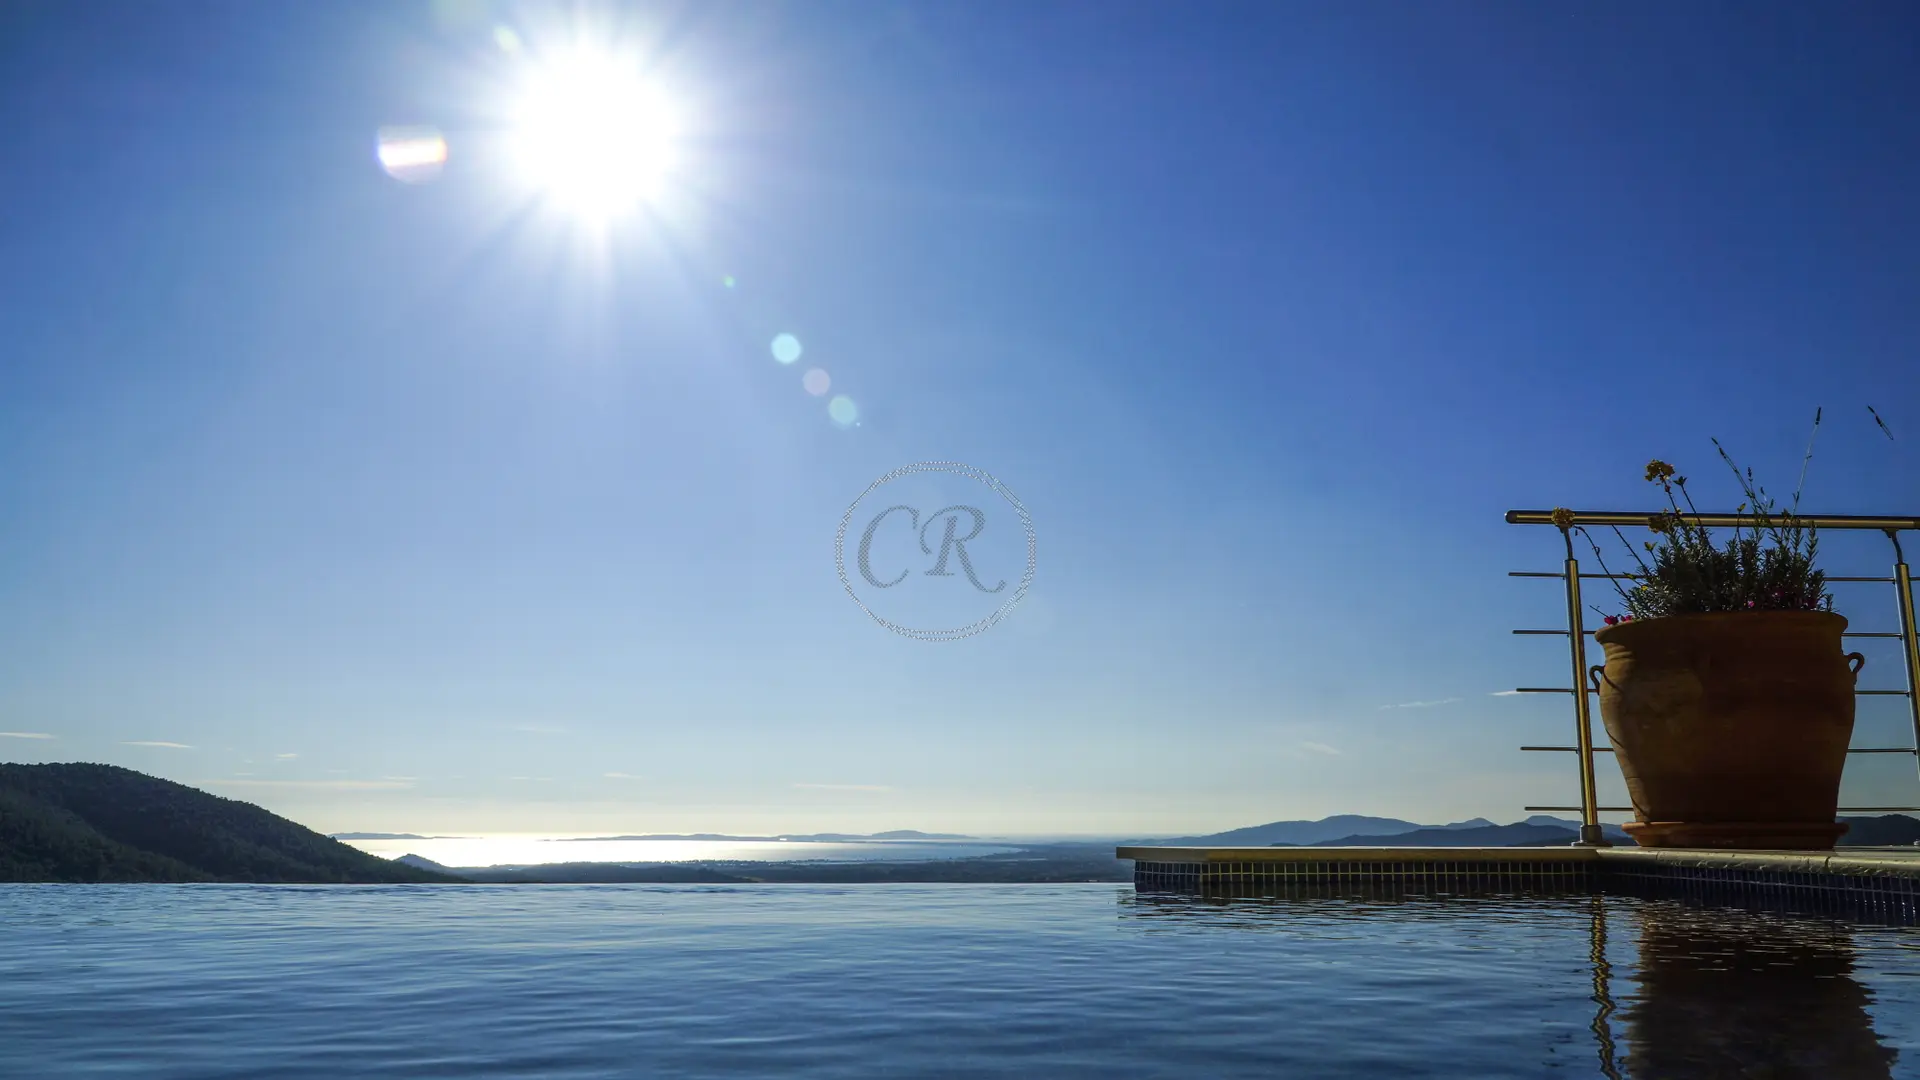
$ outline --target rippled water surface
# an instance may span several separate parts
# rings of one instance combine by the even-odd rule
[[[1920,933],[1619,898],[1378,902],[1154,899],[1115,885],[318,887],[204,886],[0,886],[0,1076],[259,1077],[513,1076],[518,1077],[1353,1076],[1920,1077]]]

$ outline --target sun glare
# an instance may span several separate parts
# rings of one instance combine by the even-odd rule
[[[672,162],[673,120],[670,108],[636,70],[609,55],[577,53],[548,62],[530,75],[522,90],[513,121],[513,152],[523,176],[557,206],[572,215],[590,221],[606,221],[658,196]]]

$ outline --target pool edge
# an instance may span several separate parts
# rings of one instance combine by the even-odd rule
[[[1365,847],[1265,848],[1126,846],[1116,847],[1116,858],[1133,860],[1136,891],[1229,895],[1318,895],[1343,892],[1443,894],[1565,892],[1663,897],[1823,914],[1866,921],[1920,922],[1920,849],[1880,848],[1831,851],[1768,851],[1586,847],[1450,848]]]

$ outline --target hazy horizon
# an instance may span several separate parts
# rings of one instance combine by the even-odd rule
[[[1351,812],[1439,823],[1578,802],[1572,756],[1517,750],[1572,741],[1568,699],[1510,692],[1570,679],[1561,640],[1508,633],[1565,624],[1558,583],[1505,574],[1559,568],[1559,536],[1502,522],[1507,508],[1654,509],[1647,459],[1674,461],[1714,508],[1740,500],[1710,436],[1783,495],[1795,484],[1815,407],[1826,409],[1805,506],[1824,513],[1914,512],[1920,427],[1920,130],[1911,20],[1893,8],[1232,5],[1206,11],[1155,4],[583,6],[345,1],[321,5],[8,6],[0,16],[0,181],[11,209],[0,230],[0,761],[108,761],[249,801],[323,832],[1182,834]],[[917,477],[898,505],[986,506],[977,581],[931,567],[901,590],[858,571],[856,505],[878,480],[920,462],[960,462],[991,474],[1022,508],[962,476]],[[1850,762],[1842,805],[1917,806],[1914,758],[1880,753]],[[962,640],[913,640],[862,609],[879,596],[942,631],[1010,599],[1032,584],[1001,622]],[[1902,698],[1862,698],[1856,746],[1912,745]],[[1833,574],[1887,574],[1884,537],[1823,535]],[[1892,629],[1886,585],[1834,586],[1856,630]],[[893,517],[873,549],[885,574],[935,551]],[[1898,649],[1867,640],[1863,687],[1901,686]],[[1617,766],[1600,761],[1602,804],[1625,804]]]

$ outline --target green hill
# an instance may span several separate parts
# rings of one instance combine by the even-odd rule
[[[372,856],[247,803],[214,796],[196,789],[115,766],[88,764],[0,765],[0,882],[199,882],[352,883],[448,882],[458,879]]]

